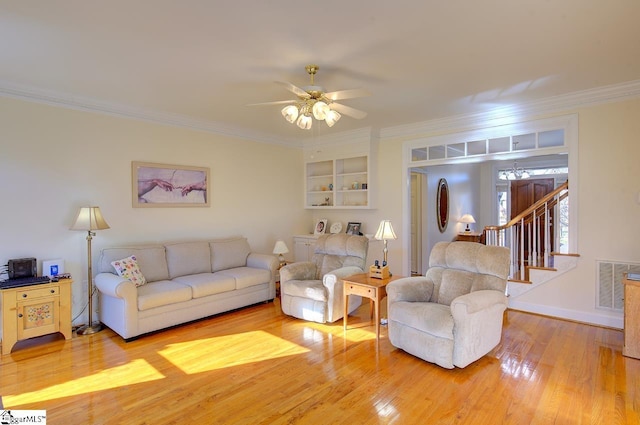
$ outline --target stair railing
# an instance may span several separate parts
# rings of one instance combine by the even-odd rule
[[[506,246],[511,249],[511,262],[510,279],[515,280],[528,281],[528,267],[551,268],[550,257],[553,246],[560,246],[559,227],[560,214],[559,207],[569,194],[567,181],[513,218],[507,224],[496,226],[485,226],[486,245]]]

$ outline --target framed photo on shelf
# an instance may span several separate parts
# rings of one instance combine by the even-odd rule
[[[361,222],[348,222],[347,229],[346,227],[346,232],[347,234],[356,235],[360,235],[361,233]]]
[[[209,168],[203,167],[149,163],[132,161],[132,206],[146,208],[153,207],[206,207],[210,206],[209,176],[210,172]]]
[[[326,219],[321,219],[316,222],[314,229],[314,235],[321,235],[325,233],[328,220]]]

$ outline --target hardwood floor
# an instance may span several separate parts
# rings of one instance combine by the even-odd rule
[[[340,321],[325,326],[283,316],[276,301],[175,328],[127,343],[108,329],[92,336],[76,337],[69,341],[48,337],[22,343],[26,346],[0,359],[0,393],[5,409],[46,409],[48,424],[295,424],[608,424],[640,424],[640,360],[622,357],[623,332],[512,311],[508,311],[501,344],[493,352],[464,369],[446,370],[420,360],[390,346],[384,326],[377,346],[374,326],[368,324],[369,304],[358,309],[345,334]]]

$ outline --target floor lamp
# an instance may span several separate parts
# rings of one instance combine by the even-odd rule
[[[93,312],[92,300],[93,298],[92,265],[92,252],[91,245],[92,237],[96,235],[95,230],[102,230],[110,228],[104,219],[102,215],[99,207],[81,207],[71,230],[78,230],[87,231],[87,235],[88,271],[87,279],[88,285],[88,324],[76,330],[78,335],[88,335],[96,333],[100,331],[102,327],[99,321],[94,324],[92,316]]]

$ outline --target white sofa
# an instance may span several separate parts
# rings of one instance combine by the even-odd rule
[[[246,238],[235,238],[206,241],[194,241],[103,249],[100,256],[95,284],[99,292],[99,311],[100,321],[127,340],[147,333],[257,303],[273,300],[275,296],[275,278],[279,260],[273,255],[252,253]],[[148,283],[138,287],[132,282],[117,275],[111,263],[135,255],[139,268]]]

